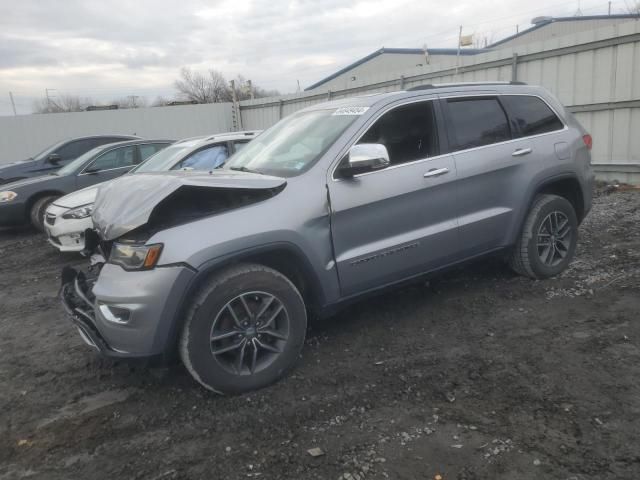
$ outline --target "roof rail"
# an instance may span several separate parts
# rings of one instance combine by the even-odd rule
[[[468,82],[450,83],[428,84],[415,86],[405,90],[408,91],[414,91],[431,89],[440,88],[455,87],[468,86],[478,86],[501,85],[528,85],[524,82],[518,81],[487,81],[485,82]]]

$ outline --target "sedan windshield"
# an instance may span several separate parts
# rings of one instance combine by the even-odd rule
[[[55,174],[61,176],[69,175],[74,173],[78,170],[82,168],[85,163],[104,149],[104,145],[93,149],[85,153],[74,160],[56,172]]]
[[[181,159],[183,154],[191,149],[194,145],[198,144],[201,140],[182,142],[171,145],[155,154],[129,172],[132,173],[136,173],[153,172],[170,170],[177,161]]]
[[[279,122],[252,141],[245,147],[230,158],[222,168],[227,169],[254,172],[285,177],[290,177],[298,175],[312,166],[328,149],[335,141],[356,119],[358,115],[350,115],[340,114],[334,109],[328,110],[316,110],[294,114]]]

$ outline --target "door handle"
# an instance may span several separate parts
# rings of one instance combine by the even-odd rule
[[[532,148],[518,148],[520,149],[516,149],[512,154],[512,156],[516,157],[519,156],[523,156],[528,154],[532,152]]]
[[[449,168],[441,168],[437,169],[433,168],[435,169],[431,169],[423,175],[425,177],[423,178],[439,176],[445,174],[449,172]]]

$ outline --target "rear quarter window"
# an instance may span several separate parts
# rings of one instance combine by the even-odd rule
[[[501,98],[507,108],[515,136],[530,136],[560,130],[564,128],[564,124],[547,104],[541,98],[527,95],[504,95]]]

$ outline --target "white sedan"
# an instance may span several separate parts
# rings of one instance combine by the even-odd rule
[[[185,169],[190,170],[211,170],[220,166],[226,162],[227,158],[257,136],[260,131],[245,131],[186,139],[176,142],[157,153],[129,172],[130,175],[139,172],[162,171]],[[99,184],[72,193],[55,200],[45,211],[44,226],[50,243],[62,252],[81,252],[84,248],[85,230],[93,228],[91,216]]]

